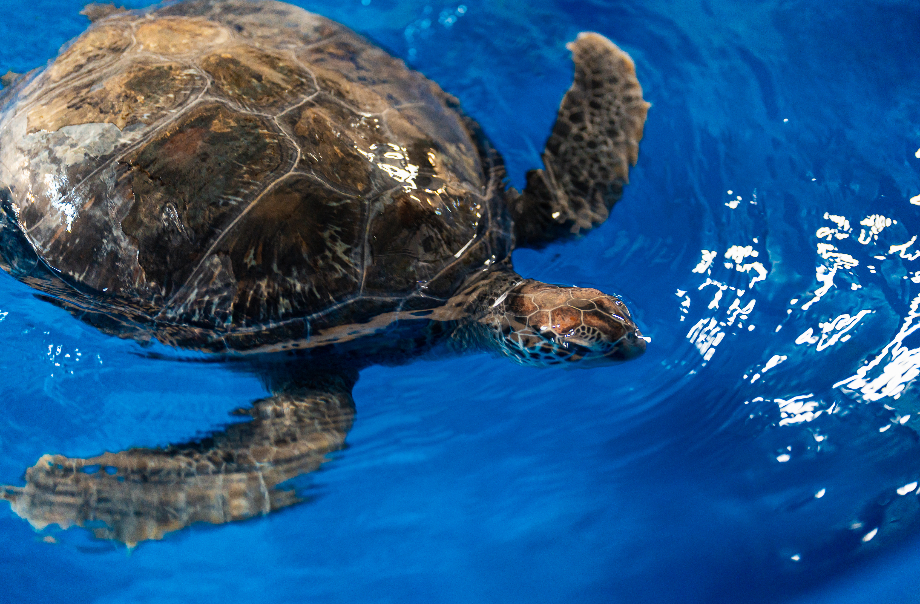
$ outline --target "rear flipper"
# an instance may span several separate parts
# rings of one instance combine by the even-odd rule
[[[613,204],[621,197],[630,165],[635,165],[649,104],[643,100],[641,87],[636,79],[634,63],[629,56],[606,38],[596,33],[583,33],[567,47],[572,51],[575,70],[574,82],[562,101],[552,133],[547,142],[543,155],[545,169],[528,171],[526,189],[520,194],[512,188],[507,194],[514,223],[517,247],[540,247],[554,240],[578,235],[604,222]]]
[[[9,500],[13,511],[41,530],[52,523],[65,528],[75,525],[90,528],[97,538],[118,540],[132,546],[141,541],[162,538],[165,534],[199,522],[220,524],[265,514],[301,501],[292,488],[278,486],[296,476],[318,469],[328,453],[340,449],[355,417],[351,390],[354,378],[334,376],[299,387],[290,387],[237,413],[252,416],[252,421],[230,425],[226,430],[197,441],[155,449],[137,448],[87,459],[72,459],[57,455],[45,455],[26,472],[26,487],[0,486],[0,498]]]

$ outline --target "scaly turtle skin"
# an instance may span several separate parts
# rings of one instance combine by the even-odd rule
[[[636,161],[647,109],[629,57],[599,34],[582,34],[571,44],[576,72],[544,152],[544,169],[529,171],[524,192],[506,189],[503,163],[476,123],[461,113],[457,100],[365,39],[336,23],[280,2],[193,0],[130,12],[95,4],[86,9],[95,24],[44,70],[13,82],[0,99],[0,265],[49,300],[110,334],[244,359],[273,393],[244,412],[254,418],[204,439],[161,449],[135,449],[84,460],[45,455],[27,474],[27,486],[2,488],[13,509],[37,526],[94,523],[97,536],[136,543],[202,520],[220,524],[292,504],[297,497],[276,485],[319,466],[325,454],[340,447],[355,415],[351,393],[359,369],[375,362],[401,362],[440,350],[490,350],[526,363],[623,361],[641,354],[646,344],[621,301],[596,290],[548,285],[519,277],[509,257],[515,245],[536,247],[584,232],[605,221]],[[102,465],[115,472],[86,473],[85,468]]]

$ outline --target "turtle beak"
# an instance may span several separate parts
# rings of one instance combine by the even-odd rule
[[[620,339],[608,356],[613,360],[618,361],[625,361],[637,358],[645,352],[648,340],[642,334],[637,328],[630,332]]]
[[[563,357],[565,361],[571,362],[573,366],[589,368],[600,365],[606,365],[612,362],[623,362],[637,358],[645,352],[647,345],[648,339],[644,337],[638,329],[634,327],[612,343],[582,341],[581,338],[569,336],[560,339],[560,344],[563,349],[572,353],[568,356]]]

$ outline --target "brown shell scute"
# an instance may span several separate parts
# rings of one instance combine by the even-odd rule
[[[238,102],[241,106],[269,113],[275,113],[301,101],[317,91],[311,72],[288,60],[247,46],[234,46],[206,56],[200,62],[202,68],[213,77],[216,90],[222,97]]]
[[[104,76],[83,81],[76,85],[65,95],[54,96],[31,110],[28,117],[28,126],[30,133],[41,130],[54,131],[66,126],[100,122],[111,123],[121,129],[136,123],[150,124],[188,101],[191,95],[204,89],[205,85],[204,78],[177,63],[150,63],[145,61],[132,64],[122,71],[109,77]]]
[[[147,22],[142,24],[136,28],[134,36],[140,50],[158,54],[173,55],[179,55],[199,52],[206,47],[226,42],[229,37],[229,32],[223,27],[215,23],[202,19],[186,18],[188,19],[160,19]]]
[[[380,175],[374,175],[375,168],[359,150],[369,149],[373,144],[384,144],[386,140],[378,128],[374,118],[366,118],[327,98],[321,96],[282,116],[279,120],[291,134],[300,149],[300,161],[298,168],[323,180],[343,192],[354,195],[365,195],[371,192],[375,180],[380,181]]]
[[[338,194],[304,176],[294,176],[284,181],[266,194],[247,216],[245,224],[239,224],[224,238],[216,252],[229,256],[238,285],[238,294],[233,310],[234,322],[243,325],[264,323],[269,320],[284,320],[307,308],[322,308],[357,293],[360,286],[360,241],[363,236],[364,206]]]
[[[138,262],[150,281],[160,284],[164,296],[170,296],[188,277],[203,252],[202,243],[209,241],[234,218],[284,164],[285,146],[279,134],[271,132],[269,124],[262,117],[234,112],[222,105],[201,106],[124,160],[132,168],[124,179],[130,188],[125,191],[126,196],[133,194],[134,202],[129,213],[122,221],[123,232],[137,242]]]
[[[132,33],[130,29],[119,24],[103,24],[89,30],[75,43],[70,46],[47,70],[45,76],[50,82],[57,82],[69,77],[75,76],[89,70],[97,70],[115,61],[132,43]]]

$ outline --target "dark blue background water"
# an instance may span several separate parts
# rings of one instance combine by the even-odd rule
[[[920,601],[918,392],[914,386],[920,361],[920,76],[920,5],[914,0],[521,1],[494,3],[429,3],[406,0],[301,2],[370,35],[457,95],[504,152],[515,184],[535,165],[571,73],[564,44],[582,30],[600,30],[631,53],[652,108],[633,181],[609,223],[580,241],[514,255],[519,273],[546,281],[592,286],[624,295],[652,343],[646,356],[627,365],[583,371],[529,369],[483,355],[365,371],[355,391],[359,417],[346,450],[301,483],[309,503],[254,521],[219,527],[197,527],[127,552],[75,530],[37,532],[3,506],[0,512],[0,602],[593,602]],[[46,452],[86,457],[107,450],[180,441],[226,423],[227,412],[263,395],[259,383],[218,366],[145,358],[136,345],[108,338],[34,298],[26,287],[0,274],[0,372],[4,404],[0,416],[0,483],[21,484],[22,471]],[[77,0],[1,1],[0,70],[24,71],[44,63],[86,25]]]

